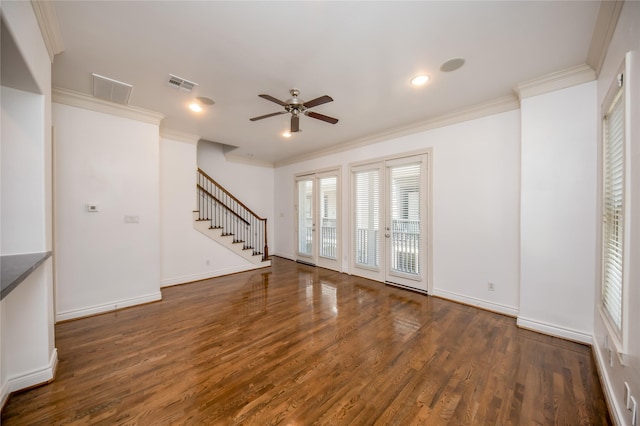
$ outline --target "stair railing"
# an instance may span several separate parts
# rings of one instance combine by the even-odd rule
[[[198,220],[211,220],[211,229],[222,229],[222,235],[233,236],[233,243],[243,243],[243,249],[252,249],[254,255],[262,255],[262,260],[268,260],[267,229],[267,219],[260,217],[207,174],[202,169],[198,168],[197,180],[198,200]]]

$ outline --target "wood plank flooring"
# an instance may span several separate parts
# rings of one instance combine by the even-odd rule
[[[384,285],[380,283],[275,258],[270,268],[163,289],[163,301],[56,325],[59,366],[55,382],[11,396],[2,413],[2,425],[160,425],[173,424],[196,425],[374,425],[475,425],[479,424],[522,425],[598,425],[611,423],[589,347],[517,328],[513,318]]]

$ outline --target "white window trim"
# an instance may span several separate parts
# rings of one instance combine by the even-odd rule
[[[625,221],[623,232],[623,257],[622,298],[621,305],[622,313],[620,334],[618,332],[602,302],[602,291],[600,291],[598,301],[598,310],[608,333],[608,341],[617,354],[619,360],[622,365],[628,365],[629,342],[630,338],[629,333],[629,298],[631,257],[630,252],[632,227],[629,220],[632,216],[631,211],[631,197],[633,196],[632,175],[631,131],[632,109],[631,105],[632,97],[632,91],[639,82],[633,81],[635,69],[639,55],[635,52],[628,52],[609,90],[602,106],[600,118],[602,123],[619,89],[618,81],[619,75],[623,75],[623,83],[622,87],[624,102],[624,166],[623,217]],[[603,258],[604,233],[602,233],[600,246],[601,264],[601,272],[600,289],[602,290],[604,265]],[[602,218],[599,225],[604,229],[604,201],[602,201]],[[601,144],[603,147],[604,128],[601,134]],[[604,196],[604,185],[602,185],[601,200]],[[602,155],[604,163],[604,149]],[[604,173],[604,164],[601,171]]]

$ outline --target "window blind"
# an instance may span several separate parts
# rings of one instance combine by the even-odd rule
[[[379,237],[380,218],[379,214],[380,196],[380,172],[378,169],[359,171],[354,173],[355,197],[354,207],[355,221],[355,260],[357,264],[363,265],[376,268],[379,264],[379,255],[378,251],[380,235]]]
[[[602,243],[603,269],[601,303],[614,329],[620,338],[622,334],[622,306],[624,247],[624,183],[625,175],[624,102],[623,89],[620,88],[614,98],[609,109],[605,115],[603,121],[603,238]]]
[[[395,166],[390,168],[391,190],[390,198],[391,206],[391,267],[394,271],[416,275],[420,273],[419,261],[420,257],[420,179],[421,163]]]
[[[330,176],[319,179],[319,187],[321,203],[320,222],[320,256],[336,259],[337,253],[337,176]]]

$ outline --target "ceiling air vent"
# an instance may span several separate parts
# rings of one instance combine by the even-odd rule
[[[133,86],[129,84],[125,83],[92,73],[93,81],[93,95],[98,98],[122,104],[128,104]]]
[[[176,76],[170,74],[170,78],[168,82],[171,87],[174,87],[182,89],[188,92],[191,92],[193,88],[198,84]]]

